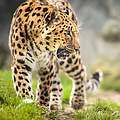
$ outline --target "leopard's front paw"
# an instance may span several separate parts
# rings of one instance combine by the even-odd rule
[[[82,109],[84,105],[84,102],[71,101],[71,107],[76,110]]]
[[[49,109],[52,110],[61,110],[62,109],[62,105],[55,104],[51,104]]]
[[[83,97],[78,97],[74,96],[74,98],[73,96],[70,102],[71,107],[76,110],[82,109],[83,107],[86,103],[87,102],[86,99],[82,98]]]

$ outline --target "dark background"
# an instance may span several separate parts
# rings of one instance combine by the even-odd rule
[[[100,56],[106,57],[110,59],[116,60],[120,61],[120,21],[120,0],[68,0],[71,4],[75,11],[78,17],[80,29],[80,42],[82,58],[84,59],[84,64],[88,66],[90,68]],[[2,66],[7,62],[5,62],[9,57],[8,40],[10,24],[12,19],[12,16],[14,12],[20,4],[21,3],[26,0],[0,0],[0,66]]]

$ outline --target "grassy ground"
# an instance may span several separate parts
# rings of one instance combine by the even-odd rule
[[[62,120],[61,117],[61,116],[58,111],[49,112],[37,106],[33,103],[27,104],[22,104],[21,105],[22,101],[19,97],[17,97],[14,89],[13,88],[13,84],[11,76],[11,72],[9,71],[4,70],[0,70],[0,120],[33,120],[52,119],[57,119]],[[84,109],[80,112],[71,112],[65,116],[64,117],[65,112],[64,110],[69,101],[70,92],[72,87],[72,81],[68,78],[65,75],[61,74],[62,83],[64,88],[63,107],[65,108],[61,111],[62,113],[62,117],[66,119],[85,120],[120,120],[120,107],[117,105],[113,103],[109,102],[99,101],[92,106],[87,106],[86,108],[88,109]],[[33,83],[34,94],[35,92],[36,84],[37,84],[35,80]],[[72,118],[71,116],[72,114]]]

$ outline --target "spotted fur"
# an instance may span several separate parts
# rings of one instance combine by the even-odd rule
[[[77,18],[72,8],[69,3],[65,0],[28,0],[20,5],[14,14],[11,25],[9,37],[9,45],[12,57],[12,74],[14,82],[14,86],[16,90],[18,96],[35,99],[32,90],[32,86],[31,82],[32,76],[32,72],[35,70],[39,77],[37,89],[36,94],[36,103],[42,106],[47,107],[52,110],[53,109],[62,109],[62,86],[60,80],[59,73],[59,69],[62,69],[73,81],[73,87],[70,102],[71,106],[75,109],[81,109],[85,102],[86,94],[86,90],[92,90],[96,86],[98,87],[100,83],[99,76],[100,72],[94,73],[91,80],[86,80],[86,71],[84,66],[81,61],[80,52],[79,40],[78,36],[79,32]],[[88,85],[87,83],[92,83]]]

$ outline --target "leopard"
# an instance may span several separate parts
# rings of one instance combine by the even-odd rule
[[[80,51],[79,34],[79,27],[77,17],[74,10],[70,4],[67,0],[27,0],[18,7],[13,16],[10,28],[9,37],[9,46],[11,54],[12,62],[11,68],[12,72],[12,76],[14,87],[18,96],[24,99],[29,99],[35,101],[36,104],[42,107],[47,108],[50,110],[58,110],[62,109],[63,90],[60,78],[60,72],[61,70],[70,77],[73,82],[72,92],[70,98],[70,106],[75,110],[82,109],[86,102],[86,94],[89,90],[91,93],[99,88],[102,77],[102,70],[96,70],[91,76],[89,80],[87,77],[86,68],[81,59]],[[33,70],[38,75],[38,79],[36,91],[36,98],[34,98],[32,87],[32,80]]]

